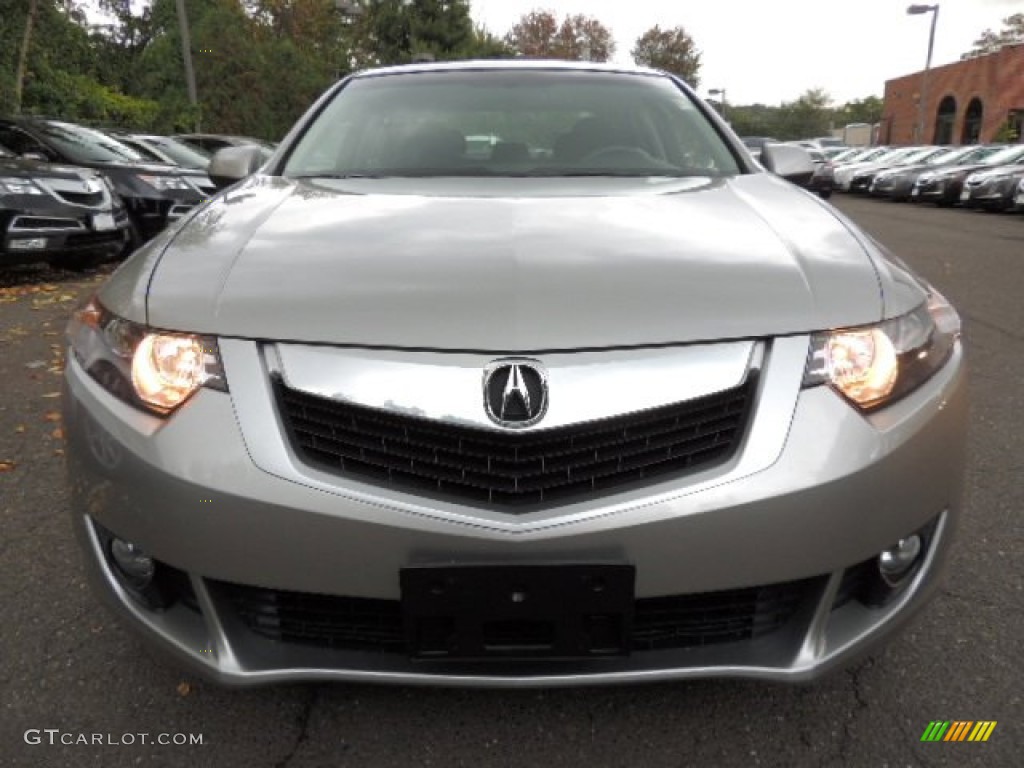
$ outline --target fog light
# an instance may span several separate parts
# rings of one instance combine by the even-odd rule
[[[22,238],[20,239],[10,239],[8,245],[9,249],[13,251],[45,250],[48,242],[46,238]]]
[[[878,567],[880,575],[884,582],[892,588],[904,580],[918,562],[922,551],[921,537],[915,534],[900,540],[893,546],[883,551],[878,558]]]
[[[129,587],[136,591],[141,592],[145,590],[151,585],[155,572],[155,564],[152,558],[143,552],[138,546],[115,537],[110,544],[111,555],[121,576]]]

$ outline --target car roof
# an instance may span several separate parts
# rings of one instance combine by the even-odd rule
[[[588,71],[612,73],[655,75],[665,77],[666,73],[656,69],[634,65],[594,62],[586,62],[551,59],[523,59],[494,59],[415,63],[362,70],[352,75],[357,78],[388,74],[398,74],[451,71],[490,71],[507,70],[530,71]]]

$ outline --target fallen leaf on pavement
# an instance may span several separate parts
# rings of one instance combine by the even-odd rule
[[[14,461],[8,461],[0,461],[0,472],[9,472],[15,469],[16,465]]]
[[[188,695],[192,692],[192,687],[190,683],[184,681],[178,684],[177,689],[178,694],[183,697]]]
[[[62,417],[59,411],[49,411],[42,416],[45,421],[54,422],[60,421]]]
[[[62,428],[58,427],[51,432],[51,436],[56,439],[61,440],[63,439],[64,435]]]
[[[14,432],[19,434],[23,433],[27,430],[26,429],[24,425],[19,425],[15,428]]]
[[[60,392],[59,391],[55,392],[49,392],[41,396],[46,399],[51,399],[60,397]]]

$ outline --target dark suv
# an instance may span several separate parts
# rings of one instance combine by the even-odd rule
[[[18,158],[0,146],[0,266],[43,261],[66,268],[79,269],[119,255],[127,248],[129,236],[129,221],[121,201],[106,178],[91,170],[59,166]]]
[[[129,215],[133,238],[139,243],[152,237],[168,224],[180,218],[214,192],[212,185],[205,173],[162,164],[147,163],[138,153],[102,132],[74,124],[55,120],[17,118],[0,120],[0,143],[21,155],[51,162],[59,162],[100,170],[111,180],[116,191],[124,201]]]

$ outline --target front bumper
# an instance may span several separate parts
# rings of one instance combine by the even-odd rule
[[[961,201],[961,192],[963,188],[963,179],[951,178],[937,182],[931,181],[924,183],[916,182],[911,192],[911,199],[915,201],[932,202],[940,204],[954,204]]]
[[[677,480],[550,515],[500,525],[481,516],[455,516],[414,509],[381,490],[374,499],[338,480],[334,492],[310,478],[259,469],[250,456],[252,384],[242,374],[257,345],[236,341],[224,345],[232,395],[203,391],[166,423],[158,423],[111,398],[68,357],[65,398],[73,519],[94,585],[112,608],[154,642],[197,672],[224,683],[240,685],[299,680],[340,680],[511,687],[592,684],[713,676],[741,676],[788,680],[808,679],[846,661],[900,624],[935,591],[959,512],[966,416],[965,385],[959,346],[950,362],[919,391],[866,419],[826,388],[799,390],[807,338],[773,341],[752,429],[783,414],[778,455],[757,472],[732,480]],[[412,565],[587,563],[596,561],[635,564],[637,601],[799,582],[803,591],[785,621],[770,634],[727,642],[634,652],[630,657],[579,661],[487,662],[422,662],[396,652],[313,646],[252,631],[229,597],[231,586],[392,602],[399,599],[399,570]],[[145,609],[124,591],[113,573],[100,544],[104,529],[133,542],[185,575],[189,597],[161,612]],[[850,577],[898,539],[933,525],[924,561],[908,585],[881,607],[851,599]],[[259,426],[266,441],[280,440],[274,421]],[[740,453],[762,449],[750,439]]]
[[[1018,182],[1015,178],[985,182],[979,185],[968,186],[964,188],[970,190],[970,197],[966,204],[970,207],[977,207],[989,210],[1004,210],[1012,208],[1014,204],[1014,195]]]
[[[164,197],[136,197],[126,198],[126,203],[142,239],[147,240],[152,238],[167,226],[178,221],[206,199],[191,191],[167,190]]]
[[[69,214],[67,210],[55,211],[43,209],[0,212],[0,265],[51,261],[59,263],[61,257],[84,256],[96,256],[102,258],[114,258],[124,251],[129,238],[128,219],[122,210],[115,211]],[[27,240],[33,247],[23,247]]]

